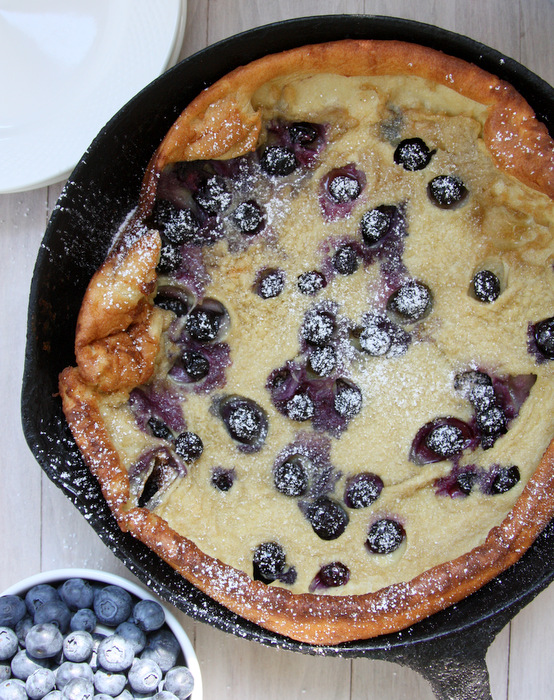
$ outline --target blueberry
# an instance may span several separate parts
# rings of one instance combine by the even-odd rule
[[[294,153],[290,148],[276,145],[267,147],[264,151],[261,157],[260,162],[261,169],[267,174],[273,176],[285,176],[291,174],[298,166],[298,162]]]
[[[15,631],[21,646],[25,647],[25,639],[26,635],[33,625],[34,624],[32,619],[29,615],[25,615],[15,626]]]
[[[554,317],[550,317],[535,323],[533,331],[535,341],[538,349],[543,356],[549,359],[554,359]]]
[[[400,320],[404,322],[415,322],[421,320],[430,312],[432,304],[432,295],[430,289],[424,284],[416,280],[412,280],[404,284],[391,294],[387,303],[387,309],[395,315]]]
[[[37,609],[47,602],[60,600],[59,591],[50,584],[39,584],[32,587],[27,593],[25,597],[26,608],[33,617]]]
[[[275,542],[265,542],[257,546],[253,554],[253,578],[268,584],[276,580],[284,571],[286,559],[285,553],[281,545]]]
[[[497,495],[502,494],[512,489],[520,480],[520,472],[518,467],[514,465],[510,467],[503,467],[498,470],[492,482],[490,489],[490,493],[493,495]]]
[[[309,366],[315,374],[322,377],[326,377],[331,375],[336,367],[337,359],[335,350],[330,346],[325,346],[323,347],[313,347],[310,352],[308,359]]]
[[[20,679],[12,678],[0,683],[0,700],[27,700],[25,685]]]
[[[183,299],[163,293],[158,293],[154,299],[154,304],[163,309],[173,312],[178,317],[182,317],[186,315],[188,311],[188,303]]]
[[[163,607],[156,600],[143,599],[136,603],[133,609],[133,618],[136,625],[146,633],[152,632],[161,628],[165,622],[165,613]]]
[[[46,668],[41,668],[34,671],[27,679],[25,685],[27,696],[32,700],[39,700],[54,689],[56,680],[54,672],[50,669]]]
[[[210,364],[207,358],[200,352],[190,350],[184,352],[181,359],[186,372],[192,381],[199,381],[207,376],[210,371]]]
[[[369,551],[376,554],[388,554],[393,552],[401,545],[405,538],[406,534],[402,525],[397,521],[392,519],[384,518],[373,523],[370,528],[366,542],[366,546]]]
[[[93,632],[97,625],[97,619],[95,614],[92,609],[84,608],[75,612],[70,621],[70,629],[74,631],[82,630],[91,633]]]
[[[461,393],[463,397],[471,401],[472,401],[476,388],[478,391],[483,387],[490,387],[492,390],[492,380],[486,373],[475,370],[469,370],[456,375],[454,379],[454,388]]]
[[[94,695],[94,686],[92,681],[81,678],[74,678],[68,682],[62,691],[62,700],[92,700]]]
[[[433,428],[428,434],[425,440],[426,447],[440,458],[449,458],[462,452],[466,445],[466,439],[460,427],[444,423]]]
[[[190,312],[185,325],[186,329],[191,337],[201,343],[213,342],[217,337],[220,331],[222,320],[222,315],[210,309],[197,306]]]
[[[197,204],[210,215],[215,215],[223,212],[230,206],[232,199],[232,195],[228,192],[225,181],[217,175],[213,175],[205,180],[193,196]]]
[[[255,200],[249,200],[239,204],[233,213],[232,218],[234,223],[242,234],[247,235],[255,235],[264,227],[264,215],[261,207]]]
[[[333,268],[340,274],[345,275],[351,275],[358,269],[359,263],[358,255],[354,247],[348,244],[344,244],[337,249],[332,259]]]
[[[318,128],[314,125],[308,122],[294,122],[288,126],[288,132],[292,142],[303,146],[311,144],[316,140],[319,134]]]
[[[298,278],[297,283],[298,288],[301,293],[308,296],[313,296],[326,286],[327,282],[323,274],[315,269],[301,274]]]
[[[1,663],[0,664],[0,683],[2,683],[7,680],[11,679],[11,669],[9,664]]]
[[[191,463],[199,459],[203,452],[203,443],[200,437],[195,432],[185,431],[178,436],[175,440],[175,451],[186,463]]]
[[[75,611],[82,608],[91,608],[94,598],[94,593],[90,583],[80,578],[73,578],[65,581],[59,589],[60,598],[66,603],[70,610]]]
[[[222,492],[228,492],[232,487],[236,477],[235,469],[227,469],[220,467],[213,469],[211,479],[211,483],[213,487]]]
[[[279,464],[276,464],[273,470],[273,477],[275,488],[281,493],[287,496],[294,497],[300,496],[306,493],[308,486],[308,475],[305,463],[305,458],[301,455],[292,455]]]
[[[18,650],[19,642],[18,638],[15,632],[12,628],[3,625],[0,629],[0,661],[4,661],[12,658]]]
[[[56,689],[50,692],[46,695],[44,696],[43,700],[62,700],[62,692]],[[109,697],[108,699],[96,696],[95,700],[109,700]]]
[[[33,621],[35,625],[45,623],[52,623],[58,627],[63,634],[69,629],[70,620],[72,615],[66,604],[60,599],[46,602],[37,609],[33,617]]]
[[[34,625],[27,634],[25,640],[25,647],[29,654],[36,659],[40,659],[51,658],[57,655],[62,650],[63,642],[63,638],[59,628],[56,624],[50,623],[40,623]]]
[[[94,601],[94,611],[100,623],[113,627],[128,619],[131,613],[132,607],[132,599],[128,591],[117,585],[107,585],[99,590]]]
[[[276,297],[280,295],[284,289],[285,285],[285,274],[283,270],[270,268],[263,271],[259,274],[254,287],[257,294],[263,299],[267,299]]]
[[[432,179],[428,184],[428,195],[432,203],[440,208],[449,209],[454,208],[462,204],[468,196],[468,191],[460,178],[456,176],[445,175],[441,175]]]
[[[91,634],[83,630],[78,630],[66,635],[63,641],[63,653],[66,660],[78,663],[88,661],[91,657],[93,652],[94,642]]]
[[[331,340],[336,328],[336,323],[333,315],[324,311],[312,312],[307,314],[303,322],[301,329],[301,335],[304,340],[311,345],[320,346],[324,346]]]
[[[163,420],[155,416],[151,416],[148,421],[148,425],[154,437],[161,439],[168,440],[172,439],[173,435],[170,429]]]
[[[382,205],[370,210],[364,214],[360,222],[360,232],[365,243],[370,246],[377,245],[391,230],[393,221],[396,211],[396,207],[387,205]]]
[[[113,698],[123,691],[127,683],[127,678],[125,674],[121,673],[112,673],[99,668],[94,674],[93,682],[96,693],[95,700],[96,700],[99,693],[105,694]]]
[[[133,645],[127,639],[115,633],[104,638],[99,644],[97,654],[97,661],[100,667],[107,671],[112,672],[119,673],[128,669],[131,665],[135,656]]]
[[[373,357],[380,357],[386,355],[390,350],[392,343],[392,337],[387,324],[384,320],[375,318],[370,320],[367,324],[356,333],[357,340],[362,351]]]
[[[142,658],[134,660],[128,675],[128,681],[133,691],[137,693],[150,693],[156,690],[163,676],[160,666],[152,658]]]
[[[315,408],[313,401],[306,390],[299,390],[286,402],[284,411],[288,418],[294,421],[301,422],[308,420],[314,416]]]
[[[180,700],[186,700],[191,694],[194,688],[194,678],[190,670],[185,666],[176,666],[168,671],[164,679],[164,690],[174,694]]]
[[[419,429],[412,443],[409,457],[415,464],[422,465],[433,463],[458,455],[468,447],[475,447],[477,443],[477,438],[471,426],[456,418],[448,416],[435,419],[427,423]]]
[[[499,278],[491,271],[484,269],[476,273],[472,280],[470,289],[474,297],[478,300],[485,303],[492,303],[497,299],[501,291]]]
[[[147,642],[147,638],[144,632],[135,624],[129,621],[125,621],[118,625],[115,631],[117,634],[121,636],[129,642],[133,648],[135,654],[139,654],[145,647]]]
[[[327,189],[330,196],[333,201],[340,204],[345,204],[353,201],[358,198],[362,190],[362,186],[356,177],[344,173],[340,173],[331,177],[327,184]]]
[[[231,438],[244,445],[252,447],[259,447],[264,442],[268,429],[268,420],[265,412],[257,403],[250,399],[238,396],[229,396],[220,404],[220,415]]]
[[[4,595],[0,597],[0,626],[14,628],[18,622],[25,617],[27,610],[25,603],[22,598],[16,595]]]
[[[81,679],[92,682],[94,674],[89,664],[87,663],[77,663],[66,661],[59,666],[55,672],[56,678],[56,685],[59,690],[63,691],[66,685],[75,679]]]
[[[477,478],[476,472],[467,471],[465,472],[461,472],[456,478],[456,486],[463,494],[468,495],[470,494]]]
[[[163,673],[165,673],[176,664],[181,648],[178,641],[173,633],[168,628],[164,628],[155,632],[150,635],[148,645],[141,654],[140,659],[149,658],[155,661],[160,667]]]
[[[11,661],[11,668],[12,676],[24,681],[37,669],[47,667],[48,663],[48,659],[41,659],[32,657],[25,649],[20,649],[14,656]]]
[[[335,387],[334,400],[333,405],[335,410],[341,417],[349,420],[359,413],[362,407],[362,394],[360,389],[355,385],[343,379],[338,378],[336,382]]]
[[[318,583],[321,587],[327,588],[343,586],[349,581],[350,575],[350,571],[348,567],[339,561],[336,561],[322,566],[317,575]]]
[[[406,139],[401,141],[396,148],[393,157],[395,163],[401,165],[406,170],[411,172],[424,169],[429,163],[432,157],[436,151],[429,148],[421,138],[416,137]]]
[[[477,426],[480,432],[485,435],[494,435],[498,436],[505,433],[507,429],[507,421],[503,410],[498,406],[492,406],[484,410],[477,411],[476,420]]]
[[[306,514],[309,521],[315,533],[323,540],[334,540],[342,535],[349,521],[349,517],[342,507],[337,503],[325,496],[321,496],[308,506]]]
[[[363,508],[368,506],[375,502],[379,497],[384,486],[382,479],[377,475],[370,472],[363,472],[350,477],[346,481],[344,495],[344,502],[347,507],[355,509]]]
[[[162,274],[170,274],[176,272],[180,267],[182,263],[182,255],[179,249],[168,242],[162,240],[159,260],[157,266],[157,271]]]
[[[165,690],[159,690],[156,694],[152,696],[147,696],[152,698],[152,700],[179,700],[179,698],[173,693],[169,691]],[[93,700],[99,700],[97,697]]]
[[[194,213],[190,208],[178,209],[175,206],[171,215],[166,216],[162,224],[163,236],[172,244],[178,246],[195,240],[200,228],[200,222]]]

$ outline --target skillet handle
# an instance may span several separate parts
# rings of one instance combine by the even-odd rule
[[[432,663],[409,664],[429,681],[437,700],[492,700],[489,679],[489,675],[485,659],[486,649],[480,656],[474,653],[470,656],[465,655],[463,648],[459,654],[451,655],[437,655]]]

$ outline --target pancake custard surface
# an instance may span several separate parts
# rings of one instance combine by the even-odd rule
[[[314,645],[337,643],[397,631],[465,597],[518,560],[553,515],[554,362],[554,161],[552,140],[527,103],[509,85],[471,65],[423,47],[395,42],[343,42],[306,47],[267,57],[232,72],[199,95],[175,122],[149,163],[138,208],[129,215],[107,259],[90,282],[79,315],[75,344],[77,365],[62,372],[60,386],[65,414],[78,444],[121,528],[132,533],[210,597],[265,628]]]

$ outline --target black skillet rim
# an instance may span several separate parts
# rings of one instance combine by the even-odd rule
[[[283,21],[252,29],[214,44],[179,63],[140,92],[104,127],[74,170],[51,217],[38,255],[30,295],[27,342],[22,395],[22,417],[25,437],[34,456],[48,477],[69,497],[106,544],[139,579],[190,616],[225,631],[272,646],[319,655],[370,656],[459,632],[502,614],[541,591],[554,577],[554,555],[549,554],[550,525],[518,563],[468,598],[403,631],[371,639],[323,647],[300,643],[261,628],[227,611],[185,581],[144,546],[119,530],[107,508],[98,502],[98,487],[86,470],[65,425],[57,399],[52,396],[57,374],[68,362],[63,356],[53,358],[57,347],[47,345],[55,338],[55,326],[64,324],[51,306],[57,289],[52,268],[58,254],[83,278],[75,289],[66,270],[60,282],[73,297],[84,290],[83,285],[103,259],[121,215],[128,211],[138,192],[142,170],[135,174],[121,198],[124,208],[114,215],[112,201],[104,209],[102,201],[90,196],[99,182],[119,186],[117,172],[99,175],[106,144],[115,147],[128,136],[120,131],[135,112],[143,110],[150,97],[164,96],[181,77],[194,74],[194,88],[184,88],[179,100],[160,120],[158,138],[162,137],[173,120],[195,93],[240,64],[270,53],[306,44],[349,38],[397,39],[430,46],[472,62],[512,83],[523,95],[554,134],[554,91],[547,83],[516,61],[470,38],[423,23],[391,17],[359,15],[324,15]],[[70,231],[98,214],[105,224],[87,262],[77,260],[81,248],[71,249]],[[70,318],[58,335],[57,341],[72,344],[74,319]],[[74,315],[82,297],[77,296],[64,311]],[[144,158],[133,145],[124,144],[134,158]],[[54,251],[62,238],[65,250]],[[69,478],[68,467],[75,470],[76,477]],[[37,399],[37,384],[42,390]]]

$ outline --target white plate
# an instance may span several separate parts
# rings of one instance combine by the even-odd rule
[[[44,186],[66,178],[101,128],[127,101],[176,61],[181,45],[186,19],[186,0],[38,0],[0,0],[0,193],[17,192]]]

